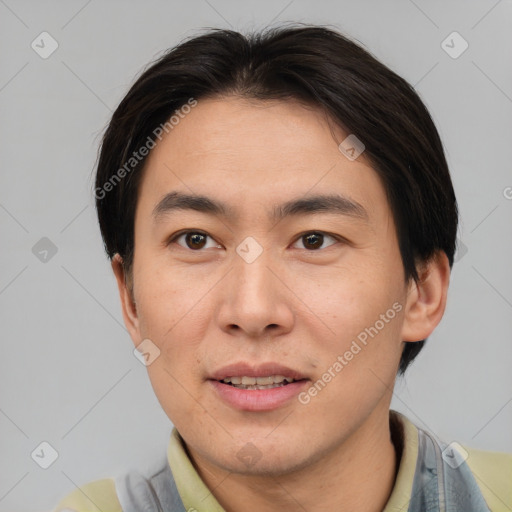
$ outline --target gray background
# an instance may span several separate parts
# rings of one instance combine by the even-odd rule
[[[509,166],[512,159],[512,3],[508,1],[310,1],[296,0],[235,2],[231,0],[155,1],[46,1],[0,0],[0,100],[2,120],[0,131],[2,162],[0,194],[1,255],[0,296],[2,343],[0,402],[0,511],[49,511],[64,494],[91,480],[112,476],[131,468],[143,469],[166,450],[171,426],[153,394],[144,366],[132,355],[133,345],[123,325],[115,283],[103,249],[95,218],[91,179],[99,138],[113,110],[144,65],[174,44],[208,26],[247,30],[285,21],[330,24],[363,43],[372,53],[413,84],[430,109],[445,145],[461,212],[460,239],[464,245],[454,269],[445,318],[404,380],[397,384],[393,406],[443,439],[485,449],[512,452],[512,269],[512,174]],[[48,441],[58,453],[58,459],[45,471],[30,456],[42,441]],[[449,56],[440,44],[455,30],[470,44],[457,59]],[[60,46],[45,60],[30,46],[46,30]],[[34,245],[47,236],[58,250],[43,263],[33,252]],[[447,39],[453,51],[461,50],[461,41]]]

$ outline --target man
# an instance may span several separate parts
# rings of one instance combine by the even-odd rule
[[[430,115],[412,87],[354,43],[325,27],[297,26],[266,31],[247,38],[233,31],[216,30],[189,40],[168,52],[136,81],[115,112],[103,140],[97,171],[95,192],[101,231],[119,288],[124,320],[134,344],[146,360],[149,378],[162,407],[175,426],[164,462],[150,474],[131,473],[89,484],[64,499],[56,510],[153,511],[296,511],[475,511],[512,509],[512,456],[445,444],[389,408],[396,375],[405,371],[443,316],[455,248],[458,217],[456,200],[441,142]]]

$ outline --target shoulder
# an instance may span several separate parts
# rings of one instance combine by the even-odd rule
[[[93,481],[74,490],[61,500],[53,512],[118,512],[122,512],[122,508],[117,496],[114,478]]]
[[[481,491],[492,510],[503,510],[504,504],[508,509],[512,509],[512,454],[479,450],[464,446],[468,455],[466,461]]]

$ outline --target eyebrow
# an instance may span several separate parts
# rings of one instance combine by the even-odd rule
[[[287,217],[307,214],[326,213],[342,215],[365,221],[369,220],[368,214],[364,207],[355,200],[339,194],[330,194],[326,195],[316,195],[305,198],[294,199],[273,207],[269,217],[270,221],[279,221]],[[173,211],[179,211],[192,210],[210,215],[238,219],[237,212],[230,206],[215,199],[202,195],[191,194],[174,191],[165,195],[154,208],[152,214],[156,223]]]

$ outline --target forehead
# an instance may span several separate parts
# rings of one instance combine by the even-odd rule
[[[379,205],[386,210],[387,204],[384,191],[377,174],[362,155],[352,162],[337,147],[348,135],[319,110],[294,101],[265,101],[249,100],[237,97],[198,100],[198,104],[165,135],[148,156],[139,193],[139,201],[151,203],[152,210],[172,191],[215,198],[226,206],[233,217],[245,209],[253,209],[264,204],[272,206],[272,212],[267,212],[269,217],[281,211],[280,206],[298,197],[340,194],[357,205],[364,205],[365,213],[386,213],[374,211]]]
[[[262,156],[281,154],[283,150],[288,152],[295,151],[300,159],[307,154],[329,151],[336,144],[335,137],[343,139],[346,134],[330,120],[330,126],[325,115],[319,108],[306,105],[296,100],[258,100],[232,96],[211,98],[199,100],[197,106],[178,123],[168,135],[174,134],[174,145],[182,144],[182,154],[192,157],[207,154],[209,158],[219,155],[232,154],[233,158],[243,150],[245,154],[256,151]],[[246,168],[251,168],[248,161]]]

